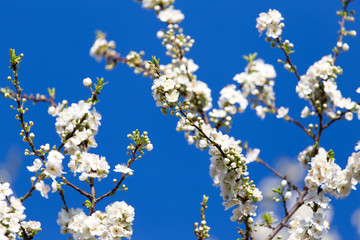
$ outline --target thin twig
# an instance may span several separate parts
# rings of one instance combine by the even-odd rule
[[[99,202],[101,200],[106,197],[110,196],[116,193],[116,192],[120,187],[120,186],[125,179],[128,175],[128,174],[123,173],[121,178],[113,189],[99,197],[95,199],[95,203]],[[130,161],[128,161],[127,166],[128,167],[130,167],[132,163],[136,160],[136,153],[140,146],[141,145],[136,145],[134,150],[132,152],[132,157]]]
[[[274,238],[283,227],[286,226],[287,221],[291,218],[296,211],[302,206],[304,202],[304,198],[306,195],[308,191],[308,188],[305,186],[303,190],[299,196],[296,203],[293,206],[289,212],[283,219],[279,225],[267,236],[266,240],[270,240]]]
[[[273,168],[266,162],[259,158],[257,158],[256,162],[257,162],[264,165],[266,167],[277,176],[285,180],[286,180],[289,185],[293,189],[299,193],[300,196],[301,192],[297,186],[290,181],[289,182],[288,178],[277,171]]]
[[[64,177],[62,175],[62,179],[65,185],[69,186],[80,193],[81,194],[85,196],[89,199],[91,199],[92,195],[83,190],[71,183]]]

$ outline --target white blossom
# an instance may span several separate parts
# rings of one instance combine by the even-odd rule
[[[48,197],[48,193],[51,189],[49,185],[45,184],[44,181],[40,180],[42,181],[37,182],[35,185],[36,190],[38,190],[40,192],[41,196],[47,199]]]
[[[260,33],[264,32],[266,29],[266,35],[275,39],[279,37],[281,35],[284,24],[280,22],[284,19],[278,11],[274,9],[275,10],[270,9],[267,13],[260,13],[258,18],[256,19],[257,23],[256,27]]]
[[[289,110],[288,108],[280,107],[277,112],[278,112],[277,116],[275,117],[279,118],[283,118],[288,114]]]
[[[173,8],[173,6],[171,6],[167,8],[166,9],[159,12],[158,17],[160,21],[170,23],[177,23],[181,22],[184,18],[184,16],[181,11]]]
[[[117,172],[119,172],[125,174],[133,173],[133,170],[126,166],[122,164],[117,164],[115,167],[114,171]]]
[[[10,184],[7,182],[3,183],[0,183],[0,200],[4,200],[6,197],[10,196],[13,192],[10,188]]]

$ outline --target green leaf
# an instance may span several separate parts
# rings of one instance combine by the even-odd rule
[[[327,157],[329,159],[333,159],[335,155],[335,154],[331,148],[328,152]]]
[[[263,215],[262,216],[263,220],[268,224],[270,225],[273,221],[273,220],[270,213],[268,212],[267,212]]]
[[[88,200],[87,199],[85,205],[87,208],[91,208],[92,207],[92,203]]]
[[[15,50],[10,48],[10,58],[13,63],[15,60],[16,55],[15,54]]]

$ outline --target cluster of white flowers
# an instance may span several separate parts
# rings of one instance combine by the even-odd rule
[[[56,190],[56,183],[57,183],[55,179],[62,176],[63,172],[63,166],[62,161],[64,158],[63,154],[62,154],[56,150],[51,150],[48,154],[47,158],[45,163],[44,163],[39,159],[35,159],[32,166],[27,166],[28,171],[31,172],[38,172],[40,169],[45,175],[45,176],[49,177],[53,179],[53,192],[57,191]],[[37,181],[35,185],[35,189],[38,190],[43,197],[48,198],[48,193],[51,189],[49,185],[45,184],[46,183],[43,180]],[[47,152],[49,151],[49,144],[45,144],[47,145],[42,148],[43,149]],[[42,167],[45,166],[44,170]],[[36,177],[31,177],[34,178]]]
[[[80,209],[71,209],[67,210],[63,209],[59,213],[59,217],[57,222],[61,227],[62,234],[71,233],[75,240],[101,239],[104,240],[118,240],[124,238],[130,239],[133,233],[132,226],[134,219],[135,211],[134,213],[134,208],[124,202],[119,202],[117,201],[106,207],[105,212],[97,211],[92,214],[93,215],[88,216]]]
[[[36,235],[38,231],[41,231],[41,226],[40,222],[34,221],[24,221],[26,217],[24,213],[25,208],[22,203],[19,199],[13,196],[10,197],[13,193],[8,182],[0,183],[0,235],[0,239],[4,239],[4,240],[21,238],[25,239],[25,236],[33,238]]]
[[[92,56],[94,58],[99,62],[101,61],[104,56],[114,56],[116,55],[115,46],[115,42],[113,41],[108,42],[105,37],[105,34],[99,32],[97,35],[96,39],[91,48],[90,49],[90,56]]]
[[[320,61],[315,62],[312,66],[310,66],[305,75],[303,75],[297,85],[296,90],[300,98],[311,99],[317,104],[321,104],[321,108],[323,108],[329,118],[334,118],[339,117],[341,113],[338,109],[339,108],[348,110],[344,117],[348,120],[352,120],[353,116],[353,112],[357,112],[359,120],[360,118],[360,107],[353,101],[349,98],[344,98],[341,93],[337,88],[337,85],[335,79],[337,75],[342,73],[342,69],[339,67],[334,65],[332,56],[328,55],[323,57]],[[302,117],[306,117],[311,114],[309,108],[304,108],[303,112],[301,113]],[[325,100],[320,101],[319,99],[324,99],[322,95],[326,96]]]
[[[155,9],[153,10],[158,11],[162,8],[168,7],[169,5],[174,3],[174,0],[137,0],[137,1],[142,3],[142,7],[150,10],[151,9]]]
[[[156,105],[159,106],[166,108],[168,107],[172,107],[178,102],[179,98],[179,93],[175,88],[175,83],[172,79],[168,79],[166,76],[162,76],[154,80],[153,84],[152,89],[153,96],[156,102]]]
[[[193,73],[199,68],[192,59],[188,59],[182,55],[193,45],[193,41],[190,36],[185,36],[179,32],[183,31],[175,24],[168,25],[169,30],[165,34],[160,37],[163,39],[163,45],[165,45],[167,50],[167,55],[170,55],[173,59],[171,64],[164,65],[160,65],[159,70],[164,74],[160,78],[155,79],[153,87],[153,96],[157,102],[157,106],[167,107],[172,106],[182,97],[184,97],[184,101],[189,102],[192,113],[193,112],[208,111],[212,106],[211,91],[205,83],[196,79],[196,75]]]
[[[329,228],[329,223],[323,213],[319,212],[315,212],[312,217],[295,217],[295,219],[290,222],[290,235],[288,239],[291,240],[297,240],[302,239],[315,240],[322,239],[323,234],[326,233]]]
[[[284,27],[284,23],[280,22],[284,19],[281,15],[281,13],[276,10],[271,10],[271,9],[266,13],[260,13],[258,18],[256,20],[257,22],[256,27],[260,33],[264,32],[266,29],[266,35],[274,39],[278,38],[282,33],[282,28]]]
[[[135,67],[140,66],[143,62],[142,57],[144,54],[144,52],[140,51],[142,52],[138,53],[134,51],[130,51],[130,52],[126,57],[126,61],[127,59],[126,64],[130,67]]]
[[[273,79],[277,76],[274,68],[272,65],[264,63],[263,59],[255,59],[257,60],[250,61],[244,72],[237,75],[232,79],[240,84],[239,89],[244,98],[248,98],[250,102],[253,103],[252,107],[255,108],[257,115],[263,119],[265,115],[269,110],[269,104],[270,106],[274,105],[275,98],[275,94],[273,89],[274,83]],[[243,103],[240,108],[238,112],[243,112],[248,104]]]
[[[247,108],[248,102],[246,98],[244,96],[241,91],[236,89],[237,88],[235,84],[231,84],[223,88],[220,92],[220,97],[218,101],[218,104],[220,108],[224,109],[225,113],[227,113],[233,115],[237,112],[242,112]],[[237,108],[236,104],[240,105]],[[222,112],[217,112],[220,113]]]
[[[90,56],[94,57],[96,60],[100,62],[102,58],[104,53],[107,51],[108,47],[108,41],[104,38],[97,38],[93,44],[93,45],[90,49]]]
[[[247,159],[241,154],[242,149],[239,145],[240,141],[236,140],[232,137],[217,130],[210,125],[203,122],[200,118],[196,118],[193,113],[188,113],[187,118],[181,117],[178,123],[177,128],[178,131],[186,131],[185,136],[190,144],[196,142],[196,146],[201,149],[205,149],[209,146],[210,162],[210,174],[213,180],[215,186],[220,186],[221,193],[220,194],[223,198],[224,202],[223,204],[226,210],[234,206],[237,206],[233,211],[232,221],[242,221],[257,214],[255,212],[256,206],[252,204],[262,200],[261,192],[252,184],[247,176],[247,168],[246,163],[248,163]],[[201,132],[196,130],[195,126],[201,126]],[[258,150],[255,150],[254,155],[258,154]]]
[[[151,10],[149,9],[154,9],[156,12],[157,16],[160,21],[165,22],[169,24],[173,23],[177,23],[181,22],[184,18],[184,17],[183,13],[179,10],[178,9],[174,9],[174,0],[138,0],[136,1],[142,2],[142,7]]]
[[[184,16],[180,10],[176,9],[175,10],[173,6],[171,6],[167,8],[163,10],[162,10],[158,13],[158,17],[160,21],[168,23],[177,23],[181,22],[184,18]]]
[[[57,178],[55,177],[60,177],[63,172],[62,171],[63,167],[62,164],[62,160],[64,157],[61,153],[55,150],[53,150],[49,152],[45,166],[46,168],[44,172],[45,174],[53,179]]]
[[[133,170],[126,166],[122,164],[117,164],[115,167],[114,171],[117,172],[123,173],[124,174],[128,174],[132,175],[133,171]]]
[[[92,178],[98,178],[99,182],[102,178],[106,178],[110,168],[105,158],[106,157],[99,157],[99,155],[89,153],[85,152],[77,152],[76,154],[72,155],[71,154],[71,159],[68,165],[70,169],[74,174],[78,173],[82,173],[79,177],[80,180],[83,181],[87,180],[89,177]]]
[[[84,151],[90,147],[97,147],[97,144],[93,136],[97,133],[99,125],[100,125],[101,115],[94,110],[96,109],[90,110],[93,104],[85,102],[82,100],[77,103],[72,103],[70,107],[67,107],[67,103],[66,101],[56,107],[51,106],[48,111],[53,116],[58,116],[56,120],[56,130],[59,135],[63,140],[65,149],[65,154],[74,154],[78,151]]]
[[[320,148],[317,155],[312,158],[310,163],[311,167],[305,179],[305,183],[308,188],[310,193],[312,191],[317,192],[317,188],[321,187],[321,188],[324,193],[328,193],[337,197],[346,197],[355,186],[358,182],[358,177],[360,169],[360,164],[358,163],[360,158],[360,153],[354,153],[349,157],[347,166],[343,170],[334,162],[334,158],[330,157],[328,153],[322,148]]]
[[[350,192],[360,180],[360,152],[353,153],[349,158],[346,168],[342,170],[335,162],[332,151],[326,152],[324,148],[319,148],[318,153],[312,157],[314,153],[314,147],[311,146],[301,152],[298,158],[303,165],[310,164],[310,167],[307,175],[305,178],[305,184],[308,188],[308,193],[304,199],[304,203],[317,211],[313,213],[313,218],[295,218],[290,224],[291,228],[290,232],[291,234],[289,239],[321,239],[322,234],[329,228],[329,224],[321,212],[321,210],[325,210],[329,208],[329,203],[331,199],[325,196],[325,194],[329,194],[338,198],[342,198],[348,196]],[[355,152],[360,149],[359,145],[355,147]]]

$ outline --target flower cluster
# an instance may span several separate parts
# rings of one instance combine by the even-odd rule
[[[288,239],[291,240],[306,239],[313,240],[322,239],[322,235],[328,231],[329,227],[329,223],[326,219],[326,216],[323,215],[323,213],[316,213],[318,212],[314,213],[312,217],[308,217],[304,218],[300,217],[295,217],[295,219],[290,222],[290,235]]]
[[[273,90],[274,82],[272,79],[276,77],[276,73],[273,66],[269,64],[265,64],[263,60],[259,59],[255,60],[256,54],[251,54],[244,59],[248,60],[248,65],[243,73],[236,74],[233,80],[239,83],[238,87],[234,84],[228,85],[221,90],[218,102],[220,109],[213,109],[209,114],[211,118],[210,120],[219,126],[229,127],[231,124],[232,115],[236,114],[237,112],[241,113],[245,111],[249,103],[252,103],[252,108],[255,108],[257,115],[263,119],[267,112],[272,112],[274,108],[275,94]],[[280,107],[278,114],[279,118],[285,117],[286,113]]]
[[[327,153],[323,148],[320,148],[317,155],[311,159],[310,165],[311,165],[309,172],[305,179],[305,183],[311,193],[311,191],[317,192],[317,188],[321,187],[321,188],[324,193],[328,193],[337,197],[345,197],[349,194],[351,190],[358,182],[358,175],[360,168],[360,164],[358,164],[360,157],[360,153],[353,153],[351,157],[349,157],[348,162],[346,168],[342,170],[334,161],[332,150]]]
[[[134,219],[135,211],[134,213],[134,208],[124,202],[119,202],[117,201],[106,207],[105,212],[97,211],[92,214],[93,215],[88,216],[80,209],[72,209],[68,210],[62,209],[59,215],[57,222],[61,227],[63,235],[70,232],[75,240],[100,239],[107,240],[127,238],[130,239],[133,233],[132,226]]]
[[[159,106],[164,107],[162,108],[172,107],[178,102],[179,98],[179,93],[175,88],[175,83],[172,79],[168,79],[166,76],[162,76],[157,79],[155,79],[153,84],[152,89],[153,96],[156,102],[156,105]]]
[[[349,158],[346,168],[342,170],[335,162],[333,150],[326,152],[324,148],[319,148],[316,155],[314,157],[314,147],[311,146],[304,150],[299,156],[300,162],[305,165],[307,163],[310,165],[308,173],[305,179],[305,184],[308,189],[308,193],[304,199],[304,203],[313,209],[313,217],[310,219],[305,219],[297,218],[290,223],[291,227],[291,239],[298,239],[302,237],[308,236],[309,239],[320,239],[322,235],[329,228],[328,223],[325,219],[320,210],[325,210],[329,208],[330,198],[326,197],[325,194],[329,194],[338,198],[342,198],[348,196],[351,190],[359,182],[360,168],[360,152],[353,153]],[[360,150],[359,145],[355,147],[356,151]]]
[[[105,158],[106,157],[99,157],[99,155],[89,153],[85,152],[77,152],[76,154],[72,155],[71,154],[71,159],[68,165],[72,173],[73,172],[75,176],[77,172],[82,174],[79,177],[80,180],[83,181],[87,180],[89,177],[92,178],[98,178],[99,182],[102,178],[106,178],[110,168]]]
[[[184,16],[180,10],[175,9],[173,8],[175,7],[171,6],[167,8],[163,10],[162,10],[158,13],[158,17],[160,21],[168,23],[177,23],[181,22],[184,18]]]
[[[32,238],[41,230],[41,226],[40,222],[34,221],[24,221],[26,217],[24,213],[25,208],[22,203],[19,199],[13,196],[9,197],[14,193],[10,188],[10,184],[6,182],[7,183],[0,183],[0,235],[0,239],[15,239],[19,238],[28,239]]]
[[[90,56],[94,57],[96,60],[100,62],[103,56],[106,55],[113,55],[117,53],[114,51],[115,47],[115,42],[113,41],[108,42],[105,37],[107,36],[103,33],[98,31],[96,39],[93,45],[90,49]]]
[[[241,91],[236,89],[237,88],[235,84],[231,84],[223,88],[220,92],[220,97],[218,101],[218,104],[220,108],[224,109],[225,113],[220,110],[211,112],[214,117],[223,117],[224,113],[230,114],[233,115],[237,112],[242,112],[247,108],[248,102],[246,98],[244,96]],[[240,105],[237,108],[236,104]]]
[[[185,135],[189,143],[193,143],[196,139],[196,146],[201,149],[205,149],[209,146],[210,162],[210,174],[213,180],[215,186],[220,186],[221,193],[220,194],[223,198],[224,202],[223,204],[226,210],[235,206],[231,220],[241,222],[245,220],[249,220],[250,217],[255,215],[256,206],[252,204],[262,200],[262,196],[261,193],[250,180],[247,174],[246,158],[241,154],[242,148],[238,145],[241,143],[228,135],[216,130],[209,125],[204,123],[200,118],[195,118],[192,113],[187,113],[186,117],[181,117],[178,123],[177,128],[178,131],[187,131]]]
[[[167,50],[167,55],[170,55],[173,59],[171,64],[159,66],[159,71],[163,73],[163,75],[155,80],[152,88],[154,97],[157,102],[157,106],[167,107],[172,106],[182,97],[184,97],[184,101],[188,102],[193,112],[203,112],[209,110],[212,106],[211,91],[205,83],[196,79],[196,75],[193,73],[199,68],[192,59],[187,59],[184,55],[192,45],[193,41],[190,36],[185,36],[176,24],[168,25],[169,30],[162,37],[163,41],[163,45],[165,45]]]
[[[116,45],[114,41],[107,41],[106,38],[106,34],[103,33],[99,31],[98,30],[95,41],[90,49],[90,56],[96,59],[96,61],[100,62],[101,61],[103,57],[105,57],[107,62],[106,69],[109,70],[113,69],[116,65],[117,63],[118,53],[115,51]]]
[[[274,10],[270,9],[267,13],[260,13],[258,18],[256,20],[257,22],[256,27],[260,33],[264,32],[266,29],[266,35],[274,39],[279,38],[279,37],[282,33],[282,28],[284,27],[284,23],[280,22],[284,19],[281,14],[281,13],[274,9]]]
[[[249,99],[250,102],[252,102],[252,107],[255,108],[257,115],[263,119],[266,113],[271,111],[271,107],[275,104],[275,94],[273,89],[274,83],[273,79],[277,76],[273,66],[269,64],[264,63],[262,59],[255,59],[256,55],[251,55],[245,59],[249,61],[248,65],[242,73],[235,75],[234,80],[240,84],[239,88],[243,97]],[[244,108],[241,108],[239,112],[243,112],[247,105],[243,104]]]
[[[154,9],[156,12],[157,16],[160,21],[165,22],[169,24],[173,23],[177,23],[181,22],[184,18],[184,16],[180,10],[176,9],[174,9],[174,0],[138,0],[136,1],[142,2],[142,7],[148,9]]]
[[[336,110],[339,108],[348,110],[345,116],[346,120],[351,120],[353,116],[352,111],[357,112],[359,118],[359,106],[349,98],[344,98],[341,93],[337,88],[337,85],[335,79],[337,75],[342,73],[342,69],[334,65],[332,56],[328,55],[323,57],[320,61],[315,62],[312,66],[310,66],[305,75],[303,75],[297,85],[296,90],[300,98],[308,100],[310,99],[317,105],[313,107],[324,109],[323,110],[329,118],[333,119],[339,117],[341,113]],[[302,113],[302,117],[310,116],[310,109],[305,108]]]
[[[199,69],[198,64],[195,64],[193,60],[185,57],[185,53],[189,52],[195,41],[189,36],[185,36],[182,32],[183,30],[176,24],[169,24],[167,32],[160,36],[163,40],[162,44],[166,47],[167,53],[172,59],[171,64],[165,65],[160,65],[160,71],[164,73],[167,77],[171,78],[176,82],[176,87],[182,96],[184,96],[184,100],[190,103],[194,112],[208,111],[212,106],[211,90],[209,88],[206,83],[197,79],[197,76],[193,73]]]
[[[126,57],[126,62],[129,67],[135,67],[140,66],[143,62],[142,57],[145,53],[142,51],[139,53],[138,53],[134,51],[130,51],[130,52]]]
[[[162,8],[168,7],[169,5],[174,3],[174,0],[137,0],[137,1],[142,3],[142,7],[150,10],[151,9],[155,9],[153,10],[158,11]]]
[[[94,110],[96,109],[90,110],[92,104],[82,100],[77,103],[73,103],[68,108],[66,100],[57,107],[51,106],[48,111],[53,116],[57,116],[56,123],[56,130],[58,134],[62,139],[65,144],[65,154],[74,154],[78,151],[84,151],[91,147],[97,147],[97,144],[93,136],[97,133],[99,125],[100,125],[101,115]]]

